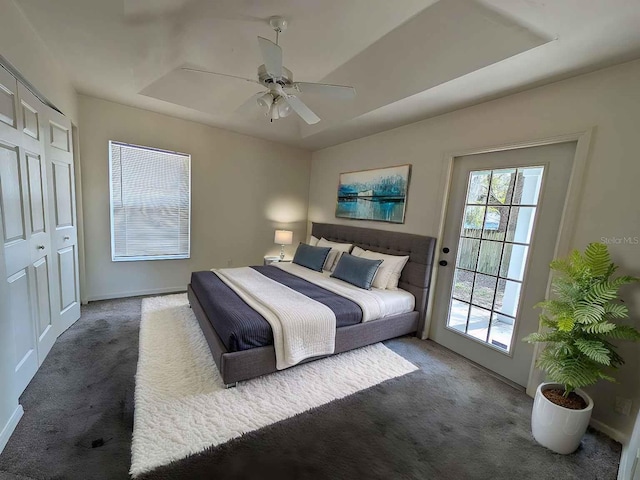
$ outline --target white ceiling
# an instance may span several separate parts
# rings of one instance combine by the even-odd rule
[[[315,150],[587,71],[640,57],[640,0],[246,0],[15,0],[56,58],[66,68],[78,92],[268,139]],[[261,114],[242,116],[233,110],[260,88],[244,82],[183,72],[177,68],[186,64],[246,77],[255,77],[260,62],[256,36],[275,37],[266,19],[273,15],[283,15],[291,22],[288,30],[280,36],[285,65],[294,72],[295,80],[353,84],[359,95],[347,103],[302,96],[323,120],[315,126],[304,125],[294,116],[271,123]]]

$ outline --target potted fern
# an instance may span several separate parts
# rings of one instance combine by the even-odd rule
[[[537,361],[537,367],[545,371],[551,383],[541,383],[536,392],[532,414],[532,432],[537,442],[558,453],[565,454],[571,453],[577,449],[589,423],[593,406],[593,400],[580,388],[594,384],[600,380],[616,381],[610,374],[610,369],[622,365],[624,361],[617,352],[612,340],[640,340],[640,332],[633,327],[614,322],[628,317],[628,308],[620,302],[618,291],[620,287],[640,280],[631,276],[613,276],[618,267],[612,263],[606,244],[590,243],[583,254],[575,250],[565,259],[554,260],[549,267],[555,273],[552,282],[553,298],[536,305],[544,310],[540,317],[541,331],[523,338],[528,343],[546,343]]]

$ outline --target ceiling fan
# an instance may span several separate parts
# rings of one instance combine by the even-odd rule
[[[285,30],[288,24],[287,20],[282,17],[270,17],[269,22],[276,33],[276,43],[262,37],[257,37],[264,64],[258,66],[258,80],[182,66],[182,70],[206,74],[235,78],[265,86],[267,90],[256,93],[236,110],[243,111],[258,106],[265,110],[265,115],[269,117],[271,121],[288,116],[293,111],[309,124],[314,124],[320,121],[319,117],[293,93],[303,93],[327,95],[339,99],[348,99],[354,97],[356,92],[354,87],[348,86],[301,82],[294,82],[292,72],[283,66],[282,55],[282,50],[278,43],[279,34]]]

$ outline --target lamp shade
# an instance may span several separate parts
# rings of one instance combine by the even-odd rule
[[[292,244],[293,240],[293,232],[285,230],[276,230],[275,233],[274,243],[281,245],[288,245]]]

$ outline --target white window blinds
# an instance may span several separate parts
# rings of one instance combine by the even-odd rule
[[[158,259],[182,259],[190,257],[190,155],[110,141],[110,155],[111,239],[113,261],[153,260]]]

